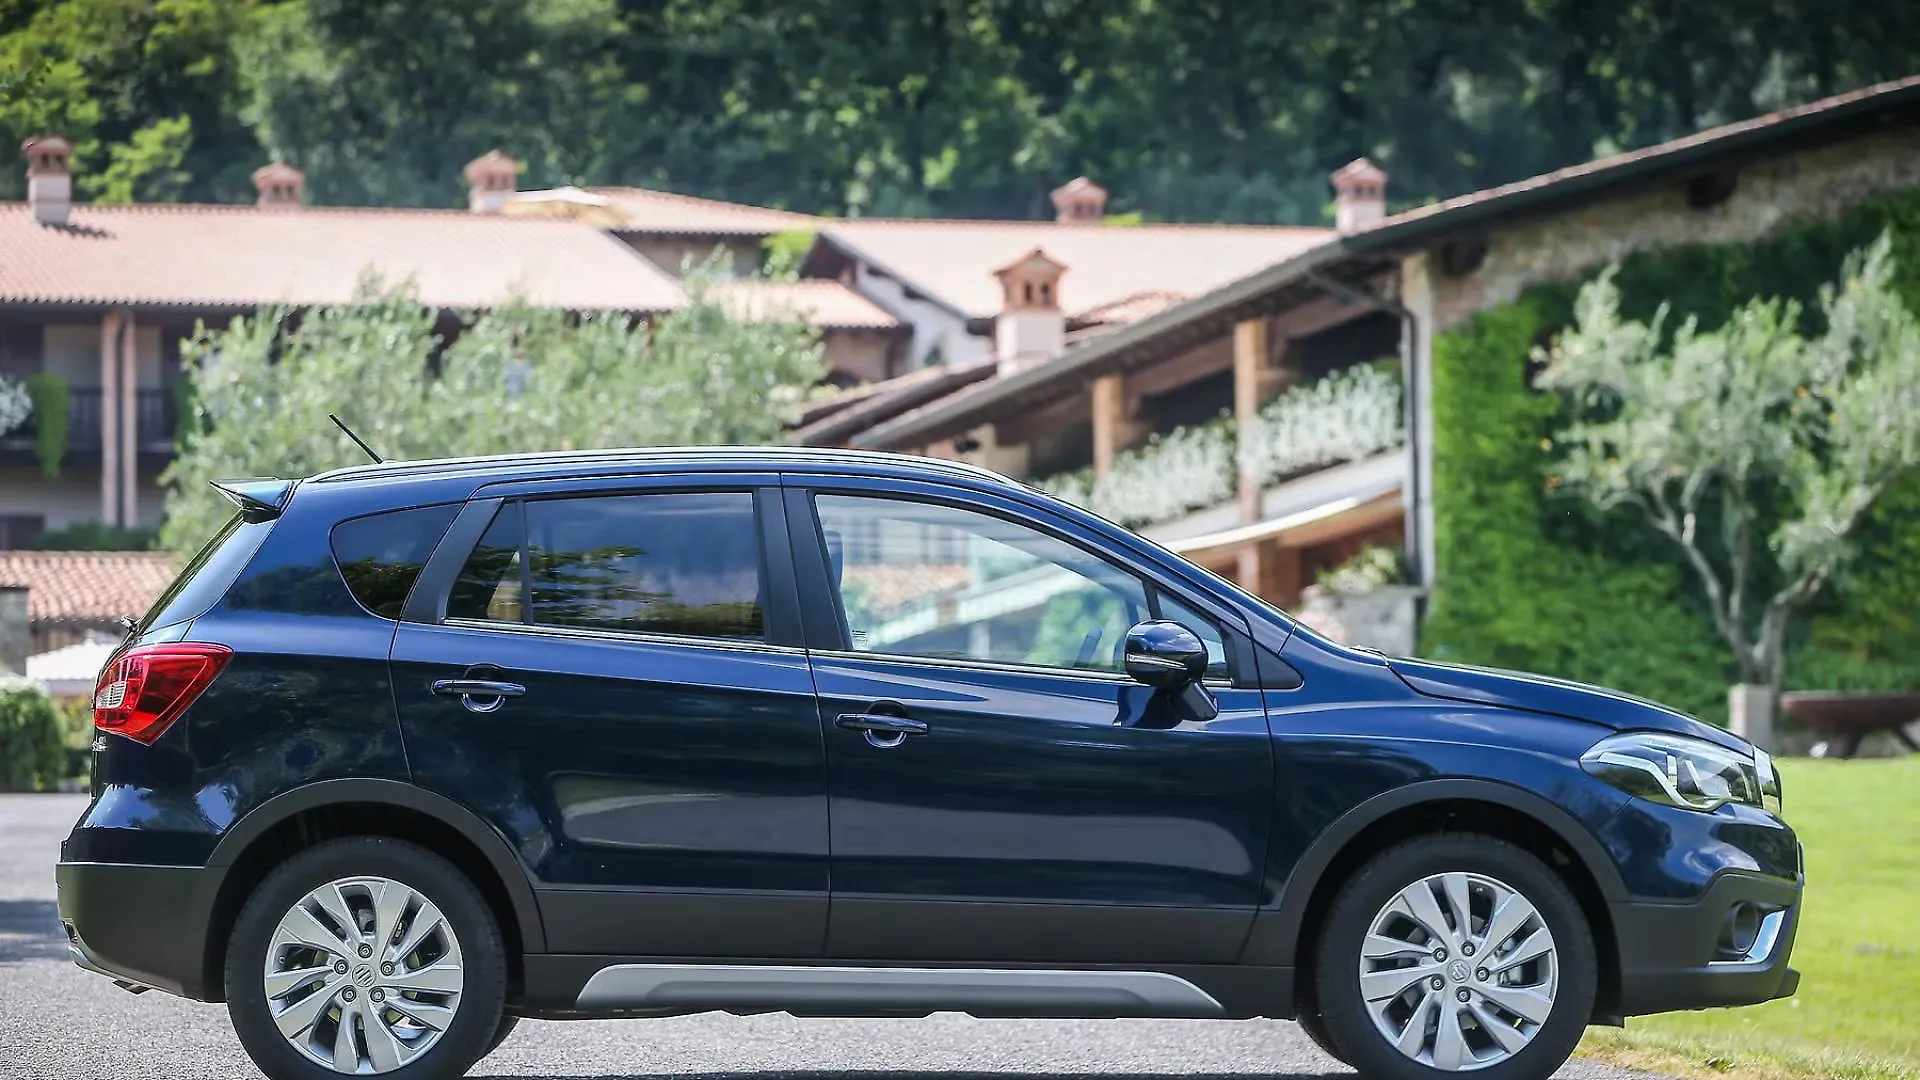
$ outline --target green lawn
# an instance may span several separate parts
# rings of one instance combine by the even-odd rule
[[[1630,1020],[1626,1032],[1595,1027],[1583,1045],[1583,1053],[1652,1070],[1754,1077],[1821,1076],[1920,1079],[1920,756],[1899,760],[1834,761],[1790,760],[1782,764],[1786,815],[1805,845],[1808,884],[1792,963],[1803,975],[1796,997],[1751,1008],[1711,1010]]]

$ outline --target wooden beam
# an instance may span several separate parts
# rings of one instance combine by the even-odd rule
[[[1257,415],[1261,400],[1262,381],[1270,358],[1267,319],[1244,320],[1236,325],[1233,338],[1234,412],[1237,430],[1244,442]],[[1242,463],[1239,471],[1237,493],[1241,524],[1252,524],[1260,518],[1260,477]],[[1243,570],[1258,574],[1258,556],[1252,556],[1252,564],[1243,563]]]
[[[102,317],[99,349],[101,468],[101,522],[109,526],[120,525],[119,471],[121,458],[119,443],[121,430],[119,380],[121,368],[119,356],[122,312],[112,311]]]
[[[1126,389],[1123,376],[1114,374],[1099,377],[1092,384],[1091,404],[1093,436],[1093,464],[1096,477],[1104,476],[1111,471],[1115,458],[1123,446],[1126,436]]]
[[[1263,561],[1265,573],[1259,596],[1284,609],[1297,607],[1306,584],[1301,549],[1270,542],[1264,546],[1267,550]]]
[[[1129,372],[1127,378],[1129,396],[1134,399],[1156,396],[1191,384],[1232,368],[1233,354],[1230,337],[1222,335],[1204,341],[1178,354]]]
[[[1000,445],[1011,445],[1028,443],[1045,436],[1054,435],[1085,421],[1088,415],[1089,399],[1086,395],[1076,394],[1056,399],[1034,409],[1008,413],[991,421],[995,434],[995,442]]]
[[[1288,309],[1276,315],[1273,321],[1273,333],[1280,338],[1305,338],[1351,321],[1376,313],[1378,309],[1361,302],[1350,302],[1328,296],[1322,296]]]

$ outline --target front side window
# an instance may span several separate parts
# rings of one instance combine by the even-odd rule
[[[1208,667],[1205,678],[1228,679],[1229,669],[1224,638],[1217,624],[1188,605],[1177,600],[1164,590],[1160,590],[1158,598],[1160,607],[1159,617],[1179,623],[1196,635],[1206,647],[1208,658]]]
[[[761,641],[765,639],[758,538],[752,494],[744,492],[625,495],[528,501],[503,507],[463,569],[449,598],[448,617],[591,629]]]
[[[1126,631],[1149,614],[1144,586],[1138,578],[1060,539],[994,515],[944,505],[883,498],[823,494],[816,497],[817,512],[846,621],[850,648],[859,652],[1119,672]]]

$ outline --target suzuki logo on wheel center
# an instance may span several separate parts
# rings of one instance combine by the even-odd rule
[[[376,974],[370,966],[362,965],[354,969],[353,978],[354,983],[363,988],[372,987],[376,980]]]
[[[1462,960],[1456,959],[1448,967],[1448,974],[1455,983],[1464,983],[1468,981],[1471,973],[1469,966]]]

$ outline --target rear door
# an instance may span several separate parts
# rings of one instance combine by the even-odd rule
[[[1272,759],[1260,690],[1233,684],[1242,632],[1226,609],[1206,611],[1078,538],[1068,524],[997,496],[930,485],[816,480],[786,496],[825,732],[831,791],[833,898],[827,953],[836,959],[1223,964],[1236,960],[1258,902],[1272,803]],[[1133,622],[1155,616],[1179,619],[1213,643],[1216,720],[1186,720],[1120,671],[1120,645]]]
[[[782,517],[770,476],[711,476],[617,481],[596,490],[506,487],[468,504],[422,577],[394,643],[392,662],[399,713],[415,782],[467,805],[515,843],[533,875],[550,947],[554,952],[662,956],[803,957],[819,954],[825,930],[828,877],[825,772],[814,693],[800,636]]]

